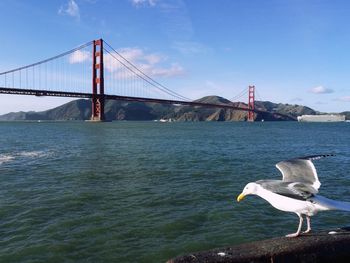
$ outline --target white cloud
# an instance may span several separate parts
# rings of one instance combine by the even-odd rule
[[[349,102],[350,102],[350,96],[343,96],[345,97],[341,97],[337,99],[338,101]]]
[[[324,86],[318,86],[313,88],[309,91],[312,93],[317,94],[326,94],[333,93],[334,91],[333,89],[322,87]]]
[[[83,63],[83,62],[91,60],[91,53],[88,51],[82,50],[78,50],[74,52],[69,56],[69,62],[70,64]]]
[[[294,102],[299,102],[303,101],[303,99],[298,97],[294,97],[296,98],[293,98],[289,101]]]
[[[169,66],[166,62],[167,58],[164,56],[157,54],[146,54],[142,49],[138,48],[126,48],[118,50],[119,54],[134,65],[141,71],[147,75],[151,77],[172,77],[182,75],[186,72],[184,70],[178,63],[173,63]],[[135,75],[131,72],[115,58],[117,58],[122,62],[127,65],[128,65],[118,54],[114,53],[109,54],[107,52],[104,56],[104,67],[108,72],[112,73],[115,78],[122,79],[129,78]],[[129,66],[132,70],[132,66]]]
[[[153,65],[158,63],[162,61],[163,58],[161,56],[154,54],[149,54],[151,55],[147,55],[144,57],[146,61],[148,61],[149,64]]]
[[[144,6],[150,6],[152,7],[156,5],[157,1],[158,0],[130,0],[133,6],[139,7]]]
[[[123,48],[118,50],[119,54],[120,54],[126,59],[132,62],[132,63],[137,61],[144,60],[144,53],[142,49],[136,48]]]
[[[184,74],[184,70],[179,64],[175,63],[170,66],[171,67],[166,68],[156,67],[152,68],[152,67],[147,70],[149,75],[163,77],[170,77],[179,76]]]
[[[73,0],[69,0],[67,4],[60,7],[58,11],[58,14],[63,15],[67,15],[77,19],[80,19],[80,12],[78,4]]]
[[[186,1],[182,0],[177,0],[175,1],[163,1],[158,4],[162,23],[158,26],[172,42],[190,42],[193,38],[195,32],[189,10],[187,6]]]
[[[202,53],[209,51],[209,48],[202,44],[197,42],[188,41],[185,41],[181,42],[175,42],[172,47],[181,53],[185,55],[195,54]]]

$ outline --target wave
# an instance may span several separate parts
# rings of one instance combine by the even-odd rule
[[[22,151],[18,153],[17,152],[17,156],[33,158],[38,157],[44,157],[49,155],[49,152],[47,151]]]
[[[52,154],[52,152],[50,151],[19,151],[21,152],[17,152],[10,154],[0,154],[0,165],[1,165],[8,162],[14,161],[20,159],[26,159],[41,158],[46,157]]]
[[[12,161],[14,158],[15,160],[15,157],[11,155],[0,154],[0,165],[2,165],[4,163]]]

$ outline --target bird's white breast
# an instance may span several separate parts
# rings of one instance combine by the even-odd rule
[[[257,192],[256,194],[267,201],[268,202],[274,207],[282,211],[298,213],[302,214],[306,214],[310,216],[314,215],[316,212],[315,206],[310,202],[296,199],[280,195],[264,189],[260,188]]]

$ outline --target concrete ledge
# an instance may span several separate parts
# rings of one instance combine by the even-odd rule
[[[166,262],[169,263],[196,263],[200,262],[213,263],[215,262],[220,263],[267,262],[333,262],[350,262],[350,227],[345,228],[307,234],[294,238],[281,237],[249,243],[219,249],[215,249],[208,251],[199,252],[177,257]]]

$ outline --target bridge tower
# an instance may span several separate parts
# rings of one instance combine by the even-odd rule
[[[249,95],[248,100],[248,107],[249,111],[248,112],[248,116],[247,121],[254,122],[254,110],[255,94],[255,86],[249,86],[248,95]]]
[[[91,121],[105,121],[104,110],[104,74],[103,51],[103,39],[93,40],[92,64],[92,112]]]

